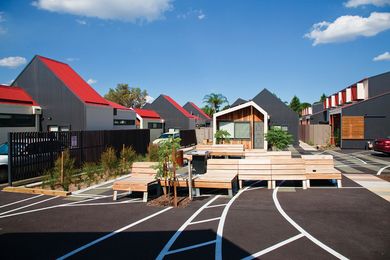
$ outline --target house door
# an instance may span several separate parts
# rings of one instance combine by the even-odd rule
[[[256,149],[264,149],[264,122],[255,122],[254,125],[254,138],[253,142],[254,142],[253,148]]]

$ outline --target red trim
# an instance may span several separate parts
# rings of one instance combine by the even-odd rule
[[[351,97],[352,101],[356,101],[357,99],[357,85],[355,85],[351,87]]]
[[[192,118],[197,119],[197,117],[192,115],[182,107],[175,101],[170,97],[166,95],[161,95],[170,103],[185,116],[188,118]]]
[[[197,111],[207,119],[209,120],[211,119],[205,112],[192,102],[189,102]]]
[[[37,102],[35,102],[29,94],[23,89],[19,87],[13,87],[2,85],[0,85],[0,103],[13,104],[21,105],[34,106],[39,106]]]
[[[109,106],[108,102],[102,97],[67,64],[41,56],[36,56],[66,85],[76,96],[78,96],[83,102],[97,105]]]
[[[110,101],[106,99],[107,103],[112,107],[116,109],[125,110],[131,110],[131,108],[128,108],[117,103]]]
[[[343,91],[342,92],[342,96],[343,104],[347,103],[346,102],[346,90],[345,90]]]
[[[156,112],[154,110],[140,109],[134,109],[135,112],[142,118],[159,119],[161,119],[160,115]]]

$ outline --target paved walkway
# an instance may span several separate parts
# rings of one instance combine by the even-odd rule
[[[314,149],[316,148],[312,146],[307,144],[304,142],[300,140],[299,142],[299,146],[306,151],[317,151],[317,149]]]
[[[369,190],[374,193],[381,197],[390,202],[390,182],[385,181],[373,175],[369,174],[343,174],[343,175]]]

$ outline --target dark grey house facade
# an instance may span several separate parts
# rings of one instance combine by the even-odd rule
[[[187,112],[199,118],[199,120],[197,123],[198,126],[206,126],[206,127],[210,126],[212,119],[201,109],[195,104],[192,102],[187,102],[183,107]]]
[[[149,109],[156,111],[164,120],[164,126],[165,130],[172,129],[179,129],[181,130],[194,129],[196,125],[196,122],[200,120],[197,116],[191,114],[170,97],[166,95],[161,95],[151,103],[143,107]]]
[[[298,129],[299,125],[299,117],[297,113],[290,109],[287,105],[268,90],[264,89],[257,95],[252,99],[255,103],[266,111],[269,115],[269,119],[268,123],[270,127],[276,126],[280,126],[281,128],[286,130],[293,136],[294,140],[294,145],[299,143]]]
[[[86,82],[69,66],[64,63],[40,56],[35,56],[31,61],[14,81],[12,85],[17,85],[21,87],[35,100],[42,106],[42,112],[40,120],[40,131],[99,130],[128,129],[135,129],[135,123],[136,115],[134,111],[125,111],[120,115],[125,118],[118,118],[117,111]],[[114,122],[119,122],[124,125],[119,126]]]

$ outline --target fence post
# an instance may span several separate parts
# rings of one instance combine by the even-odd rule
[[[11,186],[12,186],[12,145],[12,133],[9,132],[8,135],[8,185]]]
[[[61,151],[61,185],[64,181],[64,153],[65,152]]]

